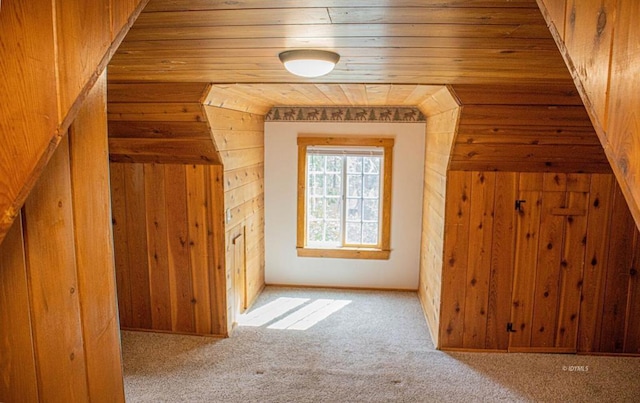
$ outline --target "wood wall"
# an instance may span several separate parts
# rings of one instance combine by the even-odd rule
[[[7,237],[0,245],[0,324],[0,401],[124,401],[118,315],[115,298],[115,282],[110,203],[106,126],[106,76],[101,75],[22,208],[21,219],[15,221]]]
[[[524,86],[492,86],[456,85],[452,88],[463,106],[458,131],[451,158],[451,170],[470,170],[534,172],[611,172],[608,161],[583,105],[573,86],[556,85]]]
[[[199,165],[111,162],[111,186],[118,298],[122,328],[227,336],[223,237],[222,168],[218,165]]]
[[[635,266],[640,250],[638,235],[623,197],[611,174],[520,173],[515,172],[450,171],[448,176],[447,191],[446,228],[440,335],[440,346],[444,349],[484,349],[493,350],[622,353],[638,353],[640,319],[637,314],[640,293]],[[514,209],[516,199],[526,199],[521,212]],[[511,321],[516,332],[508,333],[505,326]]]
[[[264,286],[264,200],[263,196],[264,118],[260,115],[210,105],[216,97],[209,96],[210,85],[199,83],[114,84],[109,91],[109,143],[113,174],[113,192],[115,224],[116,246],[120,299],[123,327],[178,332],[225,335],[232,329],[237,315],[252,303]],[[179,312],[193,311],[195,316],[181,319]],[[241,110],[245,105],[235,101],[230,105]],[[181,238],[190,240],[191,246],[180,245]],[[211,326],[197,324],[206,322],[203,318],[211,318]],[[164,189],[162,199],[157,196],[157,189]],[[173,263],[167,256],[180,260]]]
[[[34,1],[4,0],[0,17],[0,37],[5,38],[0,54],[3,78],[0,82],[0,146],[0,240],[1,242],[36,181],[70,124],[75,118],[84,100],[137,16],[148,0],[114,0]]]
[[[203,104],[203,98],[207,95],[210,85],[206,83],[161,83],[139,84],[114,84],[109,87],[109,103],[108,107],[110,160],[122,162],[146,162],[165,163],[220,164],[220,157],[213,141]]]
[[[457,130],[460,108],[448,89],[444,87],[426,100],[420,106],[421,111],[427,115],[425,150],[425,162],[423,202],[422,227],[418,294],[426,317],[434,344],[438,345],[438,334],[440,315],[443,256],[443,248],[445,233],[445,209],[447,174],[448,165],[453,143]]]
[[[213,137],[220,154],[224,170],[224,211],[226,216],[225,231],[226,268],[228,313],[228,322],[231,329],[238,313],[251,304],[263,289],[265,283],[264,232],[264,116],[211,106],[205,106],[207,116]],[[237,265],[238,253],[244,253],[244,265]],[[245,250],[239,252],[234,249],[243,244]],[[241,270],[245,273],[235,273],[233,268]],[[233,242],[242,236],[243,242]]]
[[[640,77],[637,70],[637,61],[640,54],[640,26],[636,23],[640,18],[640,8],[635,1],[621,0],[581,1],[577,0],[537,0],[554,38],[572,75],[621,188],[628,202],[636,223],[640,228],[640,165],[635,162],[640,154],[640,118],[637,113],[640,106]]]

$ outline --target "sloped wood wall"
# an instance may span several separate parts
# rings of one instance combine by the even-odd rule
[[[8,236],[0,246],[0,324],[0,401],[124,401],[118,315],[115,298],[115,279],[111,221],[106,126],[106,76],[102,75],[89,95],[22,209],[21,219],[14,223]]]
[[[450,155],[457,130],[460,108],[448,88],[443,88],[423,101],[419,108],[428,116],[425,132],[425,160],[422,225],[418,294],[426,317],[434,344],[438,345],[438,331],[440,322],[440,314],[442,279],[442,261],[445,232],[445,209],[447,172]]]
[[[443,349],[470,349],[618,353],[639,353],[640,334],[637,302],[640,294],[635,267],[640,251],[638,235],[625,202],[612,174],[517,173],[513,172],[451,171],[448,178],[445,250],[445,264],[443,270],[442,313],[440,331],[440,344]],[[559,195],[572,194],[568,200],[562,199],[568,213],[556,212],[552,222],[544,219],[541,213]],[[536,210],[537,214],[519,217],[513,203],[524,192],[528,195],[524,211]],[[513,322],[515,333],[506,332],[507,322]],[[584,198],[584,208],[578,198]],[[567,226],[565,235],[560,228]]]
[[[122,328],[227,336],[223,238],[222,169],[219,165],[161,164],[147,163],[121,163],[111,162],[111,179],[118,299]]]
[[[226,216],[225,231],[226,268],[228,311],[228,322],[231,327],[239,312],[234,303],[238,297],[242,299],[240,306],[249,306],[261,292],[265,284],[264,232],[264,119],[262,115],[211,106],[204,106],[216,145],[219,149],[224,171],[224,211]],[[233,240],[243,235],[245,248],[244,265],[244,275],[239,277],[232,272],[235,256]],[[244,285],[235,283],[244,277]]]
[[[128,162],[184,163],[201,164],[220,164],[220,157],[211,137],[211,133],[202,102],[210,86],[206,83],[151,83],[149,84],[114,84],[109,87],[109,104],[108,108],[110,157],[111,161]]]
[[[637,226],[640,227],[640,166],[635,162],[640,154],[640,118],[637,113],[640,108],[640,78],[637,67],[640,45],[640,9],[636,1],[624,0],[581,1],[577,0],[537,0],[540,8],[584,102],[596,131],[628,203]]]
[[[472,170],[534,172],[611,172],[607,159],[583,105],[574,87],[562,85],[518,86],[489,86],[457,85],[452,88],[463,106],[457,135],[451,158],[451,170]]]
[[[133,22],[148,0],[112,0],[34,1],[4,0],[0,17],[0,37],[6,38],[0,51],[3,75],[0,85],[0,142],[4,145],[0,149],[0,242],[4,236],[50,157],[79,110],[83,101],[104,69]]]

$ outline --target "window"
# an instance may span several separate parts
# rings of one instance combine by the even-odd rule
[[[299,256],[384,259],[388,259],[390,251],[390,227],[391,179],[393,138],[347,137],[316,137],[300,136],[298,140],[298,212],[297,247]]]

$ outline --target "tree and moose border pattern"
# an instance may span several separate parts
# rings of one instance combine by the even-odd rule
[[[370,122],[407,123],[426,122],[426,118],[422,112],[416,108],[406,107],[305,107],[285,106],[283,107],[274,107],[269,111],[265,117],[265,121],[277,122],[278,121],[313,121],[336,122]]]

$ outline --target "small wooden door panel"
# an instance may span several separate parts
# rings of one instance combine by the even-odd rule
[[[234,237],[232,241],[233,253],[233,265],[234,287],[235,313],[236,315],[244,312],[247,306],[246,289],[246,278],[245,245],[245,232],[243,228],[239,234]]]
[[[525,201],[520,203],[517,219],[515,249],[515,264],[512,302],[511,329],[509,343],[509,351],[576,352],[580,300],[586,245],[587,217],[586,213],[590,193],[566,191],[566,181],[557,181],[548,187],[545,177],[544,186],[537,188],[543,183],[537,175],[521,175],[520,187],[519,199]]]

